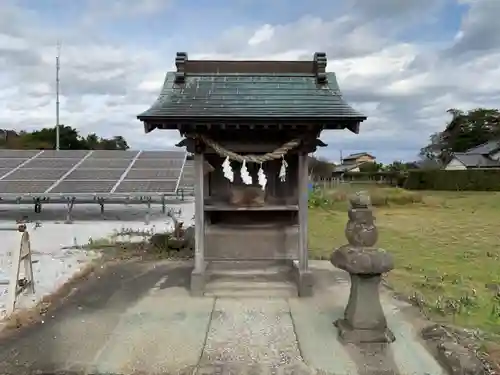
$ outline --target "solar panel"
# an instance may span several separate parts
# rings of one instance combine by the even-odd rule
[[[81,159],[91,151],[88,150],[44,150],[43,153],[38,156],[38,158],[64,158],[77,159]]]
[[[183,159],[137,159],[131,168],[136,169],[181,169],[183,164]]]
[[[11,170],[12,169],[18,166],[27,160],[28,159],[26,159],[7,158],[3,159],[0,159],[0,168],[7,168]]]
[[[154,169],[131,169],[125,177],[125,180],[159,180],[157,179],[163,180],[168,179],[177,180],[180,174],[181,170],[179,169],[160,169],[162,170]]]
[[[67,180],[112,180],[116,182],[121,177],[125,170],[126,169],[84,169],[78,168],[71,173],[64,179]]]
[[[73,194],[94,193],[108,193],[113,187],[116,183],[116,181],[80,181],[64,180],[54,187],[49,193],[65,193],[69,195]]]
[[[186,162],[183,169],[183,176],[194,176],[195,174],[194,165],[191,163]]]
[[[183,160],[185,157],[186,153],[183,151],[144,151],[139,155],[138,160],[145,159],[179,159]]]
[[[24,166],[21,168],[43,168],[60,169],[64,169],[68,170],[78,163],[79,159],[65,159],[45,158],[47,159],[41,158],[35,158],[30,161]]]
[[[177,184],[177,180],[171,180],[169,181],[123,181],[120,183],[115,191],[117,193],[170,193],[174,192]]]
[[[54,183],[50,181],[35,181],[33,180],[20,183],[17,181],[5,181],[1,180],[0,183],[0,193],[7,194],[42,194]]]
[[[195,183],[194,179],[191,179],[187,178],[185,179],[181,179],[180,184],[179,182],[179,187],[193,187]]]
[[[92,152],[92,153],[89,157],[89,159],[126,159],[131,160],[137,155],[139,151],[133,151],[111,150],[96,150]]]
[[[12,171],[12,168],[0,168],[0,178],[6,174]]]
[[[62,177],[68,170],[66,169],[36,169],[22,168],[15,171],[2,180],[6,181],[19,180],[44,180],[55,181]]]
[[[186,153],[182,151],[145,151],[140,153],[136,151],[95,150],[91,153],[87,150],[46,150],[42,152],[37,150],[0,150],[0,195],[5,194],[21,195],[28,194],[43,196],[44,193],[65,194],[89,194],[110,193],[119,181],[118,187],[112,192],[121,193],[171,193],[175,192],[185,160]],[[192,184],[187,178],[191,176],[194,181],[194,171],[189,161],[182,177],[182,184]],[[120,180],[126,171],[124,181]]]
[[[181,180],[192,181],[194,181],[195,177],[194,174],[184,174],[181,176]]]
[[[18,158],[27,159],[32,157],[40,153],[40,150],[8,150],[2,149],[4,150],[0,150],[0,159],[13,158]]]
[[[93,159],[89,157],[83,163],[79,165],[77,169],[98,169],[115,168],[119,168],[126,169],[130,164],[132,160],[118,158],[114,159]]]
[[[193,187],[195,182],[195,174],[194,165],[193,161],[189,160],[186,160],[180,180],[179,185],[179,187],[183,188],[186,187]]]

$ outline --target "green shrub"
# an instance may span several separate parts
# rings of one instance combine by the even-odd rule
[[[397,205],[405,205],[418,203],[422,203],[423,199],[422,195],[418,193],[413,192],[400,188],[390,188],[386,189],[375,189],[369,192],[371,197],[372,205],[376,207],[384,206]]]
[[[318,189],[312,190],[309,194],[308,204],[309,208],[316,208],[323,207],[323,208],[331,206],[333,202]]]
[[[407,173],[400,171],[379,171],[377,172],[348,172],[343,175],[343,179],[354,183],[357,182],[365,182],[369,181],[385,183],[385,184],[396,187],[402,187],[407,177]]]
[[[338,208],[345,208],[345,206],[339,206],[338,203],[347,202],[350,195],[354,193],[357,190],[367,190],[367,191],[371,198],[371,202],[374,207],[381,207],[393,205],[403,205],[419,203],[423,203],[423,196],[419,193],[410,191],[400,188],[385,187],[385,188],[376,187],[376,188],[350,190],[352,189],[340,188],[329,191],[316,190],[310,193],[309,198],[309,208],[315,208],[319,207],[324,208],[333,208],[334,206]]]
[[[454,191],[500,191],[500,169],[470,169],[468,170],[419,170],[409,171],[404,187],[410,190],[431,190]]]

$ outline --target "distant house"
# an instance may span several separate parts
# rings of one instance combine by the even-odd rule
[[[336,175],[348,172],[361,172],[359,167],[363,164],[368,163],[374,163],[376,159],[374,156],[365,152],[359,153],[351,154],[346,157],[342,159],[341,164],[335,167],[334,173]]]
[[[16,140],[14,139],[19,138],[19,136],[17,132],[13,130],[1,129],[0,130],[0,148],[6,148],[8,144]]]
[[[366,162],[375,162],[375,157],[368,153],[364,152],[360,153],[357,153],[351,154],[346,157],[342,159],[342,165],[360,164]]]
[[[18,137],[18,134],[13,130],[0,129],[0,139],[2,140],[6,140],[13,137]]]
[[[356,164],[352,164],[348,165],[342,164],[334,167],[334,174],[340,174],[348,172],[361,172],[359,166],[367,162],[365,162],[364,163]]]
[[[468,150],[462,153],[452,153],[452,160],[445,166],[444,170],[461,170],[477,168],[500,168],[500,140],[493,140],[495,141],[490,141]]]

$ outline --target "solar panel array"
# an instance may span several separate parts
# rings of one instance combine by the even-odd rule
[[[94,194],[166,194],[175,193],[180,182],[181,174],[186,158],[186,153],[182,151],[160,151],[68,150],[55,151],[51,150],[0,150],[0,195],[11,194],[27,194],[36,195],[59,194],[63,195]]]
[[[181,177],[179,185],[179,189],[181,189],[185,191],[191,191],[194,189],[195,179],[194,163],[193,160],[186,160]]]

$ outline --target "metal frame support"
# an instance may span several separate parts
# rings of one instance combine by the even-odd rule
[[[100,207],[100,212],[101,216],[104,216],[104,199],[102,198],[98,198],[98,203]]]
[[[145,215],[145,225],[149,225],[150,224],[151,208],[151,198],[147,198],[146,201],[147,209]]]
[[[65,224],[66,223],[68,224],[73,222],[72,219],[72,212],[76,199],[74,196],[73,198],[69,198],[67,202],[67,212]]]
[[[34,199],[34,212],[37,213],[41,213],[42,205],[41,201],[39,197],[38,197]]]

